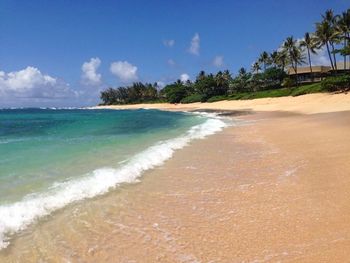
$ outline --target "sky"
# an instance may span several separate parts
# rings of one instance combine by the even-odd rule
[[[337,14],[350,7],[349,0],[312,0],[302,1],[266,0],[244,1],[222,0],[114,0],[58,0],[54,1],[40,0],[0,0],[0,108],[9,107],[75,107],[97,105],[100,91],[109,87],[116,87],[129,84],[134,81],[157,82],[161,86],[176,80],[195,79],[196,74],[201,70],[212,72],[228,69],[235,74],[241,66],[249,69],[260,53],[277,49],[286,37],[292,35],[296,38],[302,38],[305,32],[314,32],[315,22],[319,21],[322,13],[331,7]],[[327,64],[328,60],[323,51],[313,59],[315,64]]]

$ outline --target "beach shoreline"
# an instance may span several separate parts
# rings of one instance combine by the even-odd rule
[[[300,262],[341,261],[347,258],[346,252],[350,247],[350,210],[347,201],[350,197],[347,190],[350,186],[349,167],[349,151],[350,112],[340,112],[311,114],[289,113],[279,111],[240,115],[238,119],[246,121],[245,125],[232,126],[205,139],[191,142],[190,146],[178,151],[163,165],[145,173],[140,183],[122,186],[117,190],[85,202],[74,204],[27,231],[13,241],[7,252],[0,252],[1,261],[25,260],[35,262],[41,259],[54,261],[63,259],[88,262],[102,261],[107,262],[145,262],[145,254],[148,262],[214,262],[287,260]]]
[[[345,111],[350,110],[350,93],[317,93],[315,94],[311,94],[292,97],[266,98],[247,100],[235,100],[227,101],[227,100],[209,103],[172,104],[166,103],[144,104],[116,105],[112,105],[89,107],[89,109],[114,109],[118,110],[129,109],[152,109],[176,111],[188,111],[207,110],[230,111],[234,110],[265,112],[273,111],[292,112],[306,114],[325,113]]]
[[[8,262],[25,260],[32,263],[41,260],[55,261],[64,259],[76,261],[93,262],[97,260],[108,262],[116,260],[142,262],[146,254],[149,262],[205,262],[209,261],[218,262],[279,260],[302,261],[343,260],[347,255],[341,252],[350,248],[350,214],[346,202],[350,197],[346,190],[350,183],[348,176],[350,140],[347,135],[350,130],[350,106],[348,94],[319,94],[295,98],[287,105],[284,98],[234,102],[228,101],[213,103],[182,105],[156,104],[151,109],[205,113],[232,120],[234,125],[203,140],[192,140],[189,146],[175,152],[173,157],[160,166],[145,172],[139,183],[121,186],[105,195],[70,205],[33,225],[12,240],[9,248],[0,251],[0,261]],[[96,109],[140,109],[150,105],[103,106]]]

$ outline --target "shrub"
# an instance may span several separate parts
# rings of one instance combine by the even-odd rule
[[[214,96],[208,99],[207,102],[214,102],[218,101],[227,100],[227,96],[223,95],[219,96]]]
[[[165,95],[166,100],[170,102],[171,103],[178,103],[184,98],[187,96],[188,96],[189,90],[187,86],[186,86],[181,82],[178,82],[171,84],[164,87],[164,88],[161,92],[164,97]]]
[[[289,77],[287,77],[283,79],[282,86],[287,88],[291,88],[292,87],[296,85],[294,84],[296,84],[294,80]]]
[[[339,76],[335,76],[329,77],[325,79],[321,82],[321,85],[322,89],[329,91],[342,91],[349,90],[350,88],[350,75],[343,75]]]
[[[320,83],[313,83],[315,84],[311,84],[305,85],[295,88],[292,90],[290,95],[294,96],[298,96],[308,94],[322,92],[326,91],[322,88]]]
[[[189,96],[188,96],[182,99],[181,102],[182,103],[186,104],[187,103],[201,102],[203,98],[204,97],[200,94],[194,94]]]

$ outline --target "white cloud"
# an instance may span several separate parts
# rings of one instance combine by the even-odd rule
[[[326,47],[322,47],[321,49],[317,50],[316,49],[317,54],[311,54],[311,61],[312,65],[319,65],[330,66],[330,62],[329,57],[327,53]],[[307,54],[306,55],[306,61],[308,61]],[[306,50],[305,52],[307,52]]]
[[[161,89],[165,87],[165,83],[162,81],[158,81],[156,82],[158,87]]]
[[[70,89],[69,85],[63,81],[48,75],[42,74],[40,70],[34,67],[29,66],[22,70],[7,73],[3,71],[0,71],[0,93],[2,99],[22,98],[41,99],[57,99],[70,97],[78,95],[74,91]]]
[[[138,79],[137,72],[138,68],[135,66],[126,61],[119,61],[111,63],[110,68],[111,73],[118,77],[119,80],[125,83],[126,83],[137,80]]]
[[[198,33],[195,33],[195,34],[192,39],[190,45],[189,50],[188,48],[189,53],[196,55],[199,55],[200,45],[200,37]]]
[[[168,65],[172,66],[176,65],[176,62],[172,59],[168,59],[167,64],[168,62]]]
[[[183,82],[185,82],[190,79],[190,76],[186,73],[184,73],[180,75],[180,80]]]
[[[172,40],[164,40],[163,42],[164,46],[169,47],[173,47],[175,44],[175,40],[170,39]]]
[[[101,63],[101,60],[97,57],[95,58],[91,58],[90,61],[83,63],[82,68],[81,66],[82,74],[82,82],[87,85],[97,85],[101,84],[101,74],[100,74],[96,72],[99,67]]]
[[[215,56],[215,58],[213,60],[213,65],[216,67],[222,67],[224,64],[224,57],[222,56]]]

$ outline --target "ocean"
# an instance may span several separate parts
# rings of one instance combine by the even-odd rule
[[[204,138],[221,130],[227,125],[223,120],[211,116],[200,114],[151,110],[98,110],[76,109],[1,109],[0,114],[0,249],[6,248],[10,243],[14,235],[43,218],[73,203],[78,202],[98,196],[114,190],[123,184],[133,183],[142,181],[142,176],[145,171],[161,165],[172,156],[175,151],[189,144],[192,140]]]

